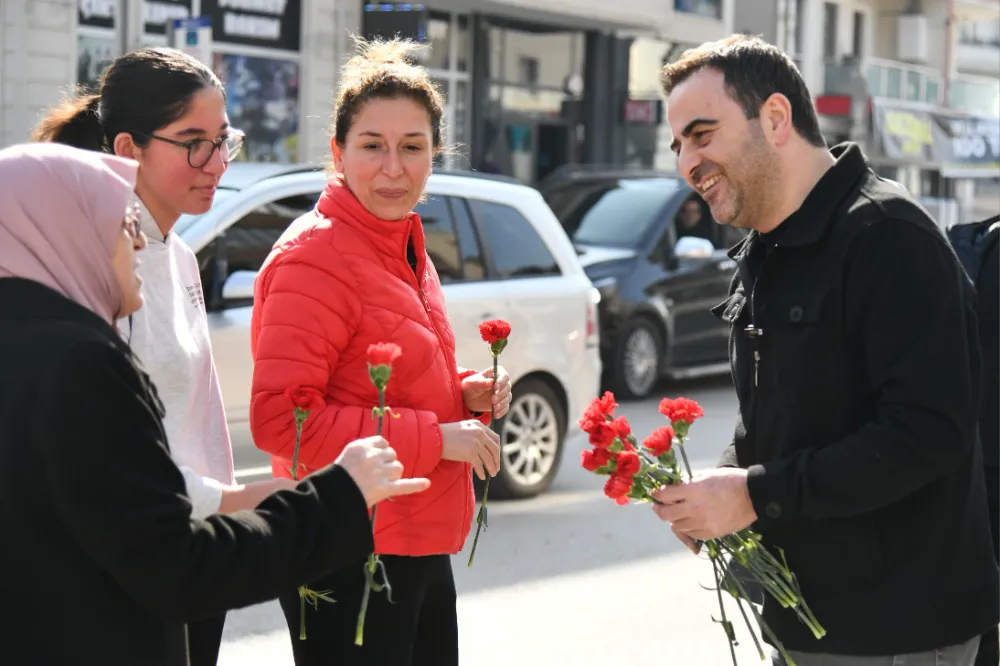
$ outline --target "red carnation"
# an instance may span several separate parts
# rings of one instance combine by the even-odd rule
[[[312,388],[298,387],[292,387],[285,391],[285,395],[290,399],[295,408],[308,412],[311,411],[321,409],[325,406],[325,402],[321,393],[317,390]]]
[[[593,472],[609,463],[612,455],[606,448],[596,448],[595,449],[583,451],[581,458],[582,466],[587,470]]]
[[[605,495],[617,501],[622,505],[628,502],[626,496],[632,488],[632,478],[618,475],[612,475],[607,482],[604,488]]]
[[[667,418],[675,426],[679,423],[685,423],[690,424],[700,417],[704,416],[704,410],[696,401],[682,397],[674,399],[664,398],[659,405],[659,412]]]
[[[673,428],[669,426],[664,426],[656,429],[643,441],[643,445],[652,452],[656,456],[666,453],[670,451],[675,434]]]
[[[635,451],[628,450],[617,453],[617,465],[615,473],[616,475],[628,478],[631,486],[631,478],[641,470],[641,463],[638,455]]]
[[[367,361],[370,366],[390,366],[402,355],[402,350],[397,344],[381,342],[379,343],[370,345],[367,350]]]
[[[506,321],[499,319],[495,319],[482,322],[478,325],[483,340],[491,345],[501,340],[506,340],[509,336],[511,332],[511,325]]]
[[[596,425],[604,424],[612,417],[617,406],[614,396],[611,392],[605,392],[603,396],[599,398],[595,398],[587,408],[579,423],[580,428],[584,431],[590,433]]]
[[[631,433],[630,425],[624,416],[618,416],[610,423],[617,436],[622,440],[622,442],[627,444],[627,438]]]
[[[612,426],[611,422],[595,423],[588,431],[590,444],[598,448],[606,448],[612,445],[617,435],[616,429]]]

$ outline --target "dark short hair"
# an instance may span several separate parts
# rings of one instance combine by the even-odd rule
[[[217,88],[225,96],[223,85],[211,69],[192,57],[178,50],[167,48],[144,48],[125,54],[114,60],[101,77],[98,92],[94,94],[78,94],[51,109],[32,134],[32,140],[64,143],[79,148],[112,153],[114,140],[119,133],[130,133],[138,146],[146,146],[151,134],[175,121],[185,113],[194,95],[205,88]]]
[[[793,127],[809,143],[817,147],[826,147],[826,142],[820,129],[817,114],[809,91],[796,65],[782,50],[758,37],[739,34],[687,50],[675,62],[665,65],[661,74],[661,84],[666,95],[694,74],[708,68],[722,72],[729,96],[741,106],[747,119],[757,118],[764,102],[775,93],[783,94],[790,101]]]
[[[332,132],[338,145],[343,146],[354,119],[363,106],[369,101],[375,99],[409,99],[426,109],[432,126],[433,147],[438,150],[442,148],[443,98],[424,67],[415,64],[414,53],[421,48],[416,42],[400,39],[384,40],[376,39],[369,41],[357,39],[358,53],[345,64],[341,73],[341,80],[334,107]]]

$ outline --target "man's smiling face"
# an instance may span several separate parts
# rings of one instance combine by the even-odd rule
[[[681,174],[709,205],[713,216],[719,223],[747,229],[772,198],[771,194],[779,185],[773,181],[778,172],[776,155],[766,139],[758,118],[748,119],[742,107],[728,94],[722,71],[706,67],[694,73],[672,90],[667,100],[667,116],[674,138],[672,147],[678,156],[678,168]]]

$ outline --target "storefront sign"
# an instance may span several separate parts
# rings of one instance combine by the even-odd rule
[[[144,23],[146,34],[167,34],[167,26],[176,20],[185,20],[191,17],[192,11],[192,0],[147,0],[144,4],[145,8]]]
[[[294,51],[299,51],[301,39],[301,0],[201,0],[201,15],[211,17],[214,42],[243,45]]]
[[[191,19],[178,19],[174,20],[171,31],[171,46],[191,56],[211,68],[213,64],[212,37],[211,20],[207,17],[198,17]]]
[[[192,12],[192,0],[147,0],[143,3],[145,34],[163,35],[167,32],[166,28],[174,19],[185,19],[190,17]],[[115,29],[116,0],[78,0],[78,21],[80,26],[111,29]]]
[[[663,105],[661,100],[626,99],[623,106],[622,113],[622,122],[627,125],[658,125],[662,123],[663,115]]]
[[[885,156],[904,162],[926,162],[941,165],[1000,168],[1000,118],[989,118],[947,114],[940,112],[916,109],[875,100],[873,104],[874,128]]]
[[[89,27],[110,28],[114,28],[116,9],[116,4],[115,0],[78,0],[78,21],[80,26]]]

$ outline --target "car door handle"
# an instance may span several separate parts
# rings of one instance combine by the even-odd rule
[[[495,314],[487,312],[480,315],[480,322],[496,319],[499,319]]]
[[[727,259],[716,264],[719,271],[723,271],[728,272],[735,270],[737,265],[736,262],[730,259]]]

